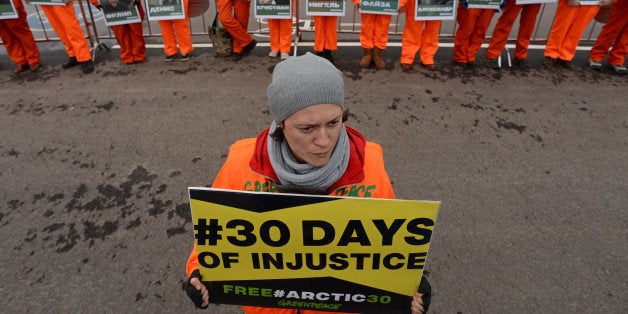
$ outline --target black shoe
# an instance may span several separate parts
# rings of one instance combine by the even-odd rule
[[[333,63],[334,61],[334,59],[332,55],[332,51],[328,49],[324,49],[323,52],[323,57],[329,61]]]
[[[79,63],[76,58],[77,57],[70,57],[67,63],[62,64],[62,68],[64,69],[68,69],[75,66],[79,64]]]
[[[574,70],[574,68],[571,62],[572,61],[569,61],[561,59],[557,59],[556,63],[563,67],[563,68],[567,70],[572,71]]]
[[[171,55],[167,55],[164,57],[164,61],[166,62],[170,62],[173,61],[177,54],[176,53]]]
[[[88,74],[93,72],[94,70],[94,65],[92,60],[91,59],[83,62],[81,62],[81,67],[84,74]]]
[[[499,63],[499,62],[498,58],[487,58],[487,62],[486,62],[488,67],[492,69],[500,69],[501,67]]]
[[[243,47],[243,50],[241,54],[243,57],[248,55],[257,44],[257,41],[253,39],[250,43]]]
[[[526,57],[521,59],[515,59],[515,64],[521,69],[522,69],[526,70],[531,68],[531,67]]]
[[[476,66],[476,62],[474,61],[470,61],[472,62],[468,62],[466,65],[467,68],[470,69],[474,69]]]
[[[550,57],[548,57],[546,56],[543,62],[543,67],[547,69],[551,69],[555,67],[557,60],[557,59]]]
[[[180,61],[185,61],[189,60],[190,56],[190,54],[182,54],[180,57]]]
[[[242,53],[238,53],[234,52],[232,55],[232,60],[235,61],[240,61],[238,60],[242,59]]]

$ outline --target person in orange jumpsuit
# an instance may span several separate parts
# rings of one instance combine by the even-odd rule
[[[383,57],[383,53],[387,46],[389,27],[391,20],[391,15],[383,14],[360,13],[361,21],[360,42],[363,49],[363,56],[358,63],[360,67],[367,68],[373,63],[377,69],[383,69],[387,66]],[[359,10],[361,0],[353,0],[355,10]]]
[[[546,68],[552,68],[557,64],[568,70],[574,70],[571,61],[575,55],[576,49],[582,35],[588,25],[599,10],[600,5],[580,5],[580,0],[558,0],[558,4],[554,18],[553,24],[549,33],[544,53],[545,59],[542,65]],[[600,0],[603,1],[611,1],[609,0]]]
[[[391,183],[385,170],[382,149],[379,144],[368,142],[361,133],[345,124],[346,116],[344,100],[343,74],[327,60],[309,53],[302,56],[289,58],[279,63],[274,70],[271,84],[266,91],[273,123],[256,137],[238,141],[230,147],[226,161],[214,181],[212,187],[235,190],[246,190],[254,182],[253,186],[267,187],[264,192],[292,193],[330,195],[346,195],[351,191],[357,191],[359,186],[371,186],[371,194],[355,196],[379,198],[395,198]],[[186,265],[188,280],[186,292],[196,307],[205,308],[209,305],[209,291],[201,281],[197,248],[195,243]],[[272,313],[277,314],[292,314],[327,313],[312,310],[243,306],[244,312],[248,314]],[[411,301],[412,313],[422,313],[428,309],[430,292],[425,289],[425,295],[417,293]]]
[[[91,52],[84,33],[77,19],[74,7],[72,0],[64,0],[66,6],[54,5],[40,5],[47,18],[55,32],[64,44],[66,52],[69,57],[69,61],[61,65],[63,69],[68,69],[80,64],[82,69],[83,73],[87,74],[94,71],[94,65],[92,59]]]
[[[220,22],[233,39],[233,50],[232,60],[237,61],[246,56],[250,53],[257,43],[248,32],[248,24],[250,13],[250,1],[244,0],[216,0],[216,3]]]
[[[400,0],[400,4],[399,12],[406,14],[405,24],[402,37],[402,45],[400,61],[401,65],[404,70],[411,70],[412,68],[416,54],[420,49],[420,56],[421,64],[430,70],[435,70],[434,57],[438,49],[438,40],[439,32],[442,21],[438,20],[415,20],[414,16],[416,9],[416,0]]]
[[[190,54],[194,49],[192,44],[190,28],[188,18],[188,0],[183,0],[184,15],[185,17],[181,19],[171,20],[159,20],[158,22],[162,33],[162,37],[164,44],[164,49],[165,55],[164,61],[168,62],[172,61],[176,57],[178,52],[180,52],[180,61],[188,61]]]
[[[498,58],[505,46],[517,16],[521,13],[519,22],[519,26],[514,56],[515,64],[524,70],[530,68],[527,58],[528,54],[528,49],[535,24],[537,15],[541,7],[541,3],[528,4],[522,5],[517,5],[515,0],[508,0],[503,11],[496,24],[493,30],[489,44],[485,54],[489,67],[496,69],[500,68]]]
[[[141,22],[118,25],[109,26],[113,31],[120,48],[120,58],[124,64],[143,63],[146,59],[145,53],[146,49],[143,33],[143,27]],[[133,3],[137,7],[141,20],[144,20],[145,14],[140,0],[134,0]],[[109,4],[115,9],[121,5],[121,2],[117,0],[109,0]],[[92,0],[92,4],[93,4],[102,11],[101,3],[97,0]]]
[[[491,9],[468,8],[468,0],[460,0],[457,12],[457,21],[459,25],[454,37],[454,43],[453,56],[455,64],[471,67],[475,66],[476,55],[484,42],[486,33],[492,18],[495,14],[497,10]],[[502,1],[501,6],[505,6],[505,1]]]
[[[589,66],[594,69],[602,69],[602,60],[609,54],[607,64],[613,71],[619,74],[627,74],[627,69],[624,65],[625,57],[628,53],[628,0],[615,0],[608,21],[603,27],[594,45],[590,51],[590,57]],[[612,45],[612,48],[609,53],[609,49]]]
[[[331,62],[335,61],[331,52],[337,50],[337,26],[338,16],[313,16],[314,30],[315,39],[314,40],[314,50],[318,56],[323,57]]]
[[[18,17],[14,19],[0,19],[0,36],[1,37],[9,57],[16,65],[13,73],[17,74],[27,69],[35,72],[40,66],[41,60],[39,50],[26,19],[27,15],[23,4],[21,0],[12,0],[17,13]]]
[[[271,50],[268,57],[275,57],[280,56],[281,60],[284,60],[289,57],[292,41],[292,17],[285,19],[274,19],[270,18],[267,20],[268,24]],[[276,0],[275,5],[290,5],[290,0]]]

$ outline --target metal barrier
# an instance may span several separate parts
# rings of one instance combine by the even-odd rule
[[[112,30],[105,25],[103,13],[89,4],[88,0],[74,0],[77,17],[92,48],[101,47],[101,39],[115,39]],[[353,8],[353,4],[350,0],[346,0],[347,14],[343,17],[338,17],[338,24],[339,42],[359,42],[358,36],[360,31],[360,14]],[[37,42],[59,41],[58,37],[51,37],[50,34],[54,34],[45,16],[37,6],[26,6],[28,14],[28,21]],[[300,43],[313,42],[313,37],[303,39],[303,35],[308,36],[315,31],[311,17],[305,15],[305,5],[299,6],[297,1],[294,17],[295,49]],[[531,41],[535,43],[544,43],[551,27],[557,3],[543,4],[537,18],[537,23]],[[211,24],[216,12],[215,6],[210,5],[208,10],[202,15],[189,19],[192,37],[205,37],[194,43],[209,43],[207,26]],[[391,44],[399,45],[405,22],[405,16],[399,15],[393,17],[389,30]],[[445,43],[452,40],[457,26],[455,20],[443,21],[440,31],[439,38]],[[257,23],[249,23],[249,32],[260,37],[268,36],[268,28],[265,19],[254,19]],[[158,22],[145,19],[143,23],[145,37],[161,38],[161,33],[153,30],[159,30]],[[586,43],[594,42],[601,28],[597,22],[593,21],[586,30],[581,42]],[[518,28],[518,19],[513,26],[508,43],[515,42]],[[487,32],[488,39],[500,14],[495,15]],[[304,4],[304,0],[299,1]]]

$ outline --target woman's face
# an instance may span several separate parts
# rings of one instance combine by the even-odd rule
[[[308,164],[315,167],[319,167],[325,165],[329,160],[338,139],[341,129],[343,112],[340,106],[333,104],[320,104],[307,107],[296,112],[284,120],[283,125],[283,134],[293,154],[299,162]]]

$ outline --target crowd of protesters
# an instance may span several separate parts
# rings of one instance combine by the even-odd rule
[[[581,38],[591,21],[603,12],[607,12],[604,26],[591,50],[588,65],[591,69],[602,70],[605,57],[607,66],[617,74],[626,74],[625,57],[628,52],[628,0],[599,0],[593,4],[589,1],[582,0],[557,0],[558,4],[547,41],[542,64],[545,68],[560,67],[573,70],[572,61]],[[529,69],[528,49],[540,7],[540,3],[528,4],[517,4],[515,0],[502,0],[500,9],[472,8],[467,0],[460,0],[456,12],[457,29],[454,35],[453,62],[460,67],[475,67],[477,54],[488,36],[487,32],[492,19],[495,15],[499,16],[490,38],[485,54],[486,66],[495,69],[502,68],[498,58],[506,44],[515,20],[519,17],[519,26],[514,54],[514,66],[520,69]],[[436,70],[433,56],[437,53],[441,20],[414,20],[415,0],[400,0],[398,13],[406,15],[402,38],[402,47],[399,62],[403,71],[412,70],[418,52],[420,65],[430,70]],[[64,70],[80,65],[85,74],[94,72],[94,65],[86,37],[79,23],[72,0],[62,0],[66,5],[40,5],[55,32],[63,43],[69,60],[61,65]],[[10,58],[15,64],[14,74],[27,70],[36,71],[40,68],[41,60],[37,45],[27,22],[27,15],[22,0],[2,0],[13,3],[19,17],[12,19],[0,19],[0,35]],[[216,0],[220,22],[233,39],[232,60],[237,61],[246,56],[256,47],[257,42],[248,31],[248,23],[250,15],[250,0]],[[383,55],[387,45],[391,15],[383,14],[361,13],[361,27],[359,38],[364,52],[357,64],[364,68],[383,69],[387,67]],[[140,22],[111,26],[120,47],[120,58],[124,64],[141,63],[146,60],[142,24],[144,13],[140,0],[123,2],[119,0],[89,0],[93,5],[102,11],[104,3],[108,7],[118,7],[136,6],[141,17]],[[177,58],[182,61],[188,60],[193,49],[187,11],[188,0],[184,0],[185,19],[159,21],[164,45],[164,61],[169,62]],[[337,51],[337,16],[314,16],[313,20],[315,37],[314,50],[316,54],[333,62],[332,52]],[[270,48],[269,57],[289,58],[292,41],[292,19],[268,19],[270,35]],[[352,0],[357,11],[361,5],[361,0]]]

